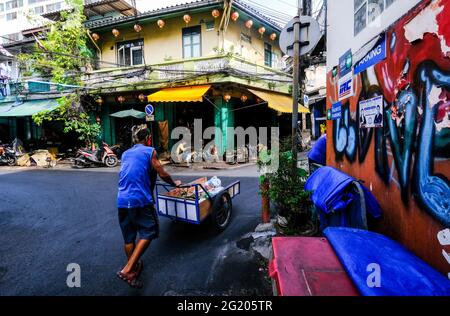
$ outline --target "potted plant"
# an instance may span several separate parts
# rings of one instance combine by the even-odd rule
[[[311,192],[305,190],[304,187],[308,174],[306,170],[299,168],[293,169],[293,164],[291,151],[282,151],[279,156],[279,167],[271,173],[263,175],[260,181],[267,181],[269,184],[269,188],[260,193],[264,196],[268,197],[275,207],[277,214],[277,219],[278,225],[285,233],[308,236],[314,235],[316,231],[316,226],[312,218],[312,208],[313,204],[310,198]],[[287,140],[282,144],[281,149],[285,149],[290,142]]]

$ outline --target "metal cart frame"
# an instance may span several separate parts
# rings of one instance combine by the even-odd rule
[[[159,182],[156,185],[156,205],[158,213],[160,216],[169,218],[176,221],[187,222],[187,223],[199,225],[213,213],[213,206],[215,197],[227,191],[231,198],[232,199],[240,194],[240,181],[236,181],[225,187],[224,190],[213,196],[204,188],[202,184],[191,184],[178,187],[181,188],[195,188],[195,199],[181,198],[171,197],[160,193],[163,191],[168,192],[176,187]],[[201,204],[205,202],[208,199],[211,203],[210,209],[208,211],[208,215],[201,219]],[[201,201],[199,195],[202,189],[206,194],[207,198]]]

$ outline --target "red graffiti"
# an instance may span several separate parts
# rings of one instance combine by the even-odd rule
[[[429,0],[424,2],[400,20],[387,34],[387,56],[386,60],[376,65],[375,69],[378,80],[382,83],[383,94],[387,102],[392,103],[396,100],[399,92],[414,84],[415,80],[414,76],[419,65],[427,60],[432,60],[442,69],[450,69],[450,54],[445,55],[442,49],[442,44],[445,43],[450,47],[450,0],[445,0],[431,1]],[[423,35],[423,39],[412,42],[408,41],[405,35],[405,26],[409,23],[421,12],[429,6],[438,6],[441,12],[435,16],[438,26],[438,34],[426,33]]]

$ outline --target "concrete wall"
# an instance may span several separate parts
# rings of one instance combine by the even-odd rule
[[[405,6],[403,11],[387,12],[389,18],[381,17],[388,24],[375,29],[386,29],[387,58],[353,77],[354,96],[342,100],[341,119],[327,121],[327,163],[363,181],[383,207],[383,218],[373,226],[376,230],[399,241],[444,274],[450,273],[450,247],[442,236],[450,234],[450,189],[449,185],[450,171],[450,111],[448,100],[450,89],[450,30],[447,25],[450,18],[450,0],[425,0],[409,11],[409,5],[418,1],[397,0],[398,6]],[[349,16],[340,16],[331,10],[338,10],[337,1],[329,1],[331,11],[329,15],[329,69],[337,65],[339,56],[351,48],[353,52],[378,33],[370,28],[355,38],[341,33],[344,26],[350,27]],[[383,106],[384,122],[381,128],[360,128],[360,101],[383,95]],[[335,77],[329,71],[327,83],[327,108],[338,102],[339,74]],[[353,0],[338,1],[349,5]],[[392,24],[393,17],[402,17]]]
[[[339,57],[343,55],[347,50],[351,48],[354,54],[365,44],[405,14],[412,8],[422,0],[397,0],[390,6],[376,19],[372,22],[368,24],[364,30],[355,36],[354,33],[354,0],[328,0],[328,14],[327,61],[327,67],[329,71],[338,64]]]
[[[204,13],[192,14],[192,19],[188,26],[194,26],[201,25],[202,31],[201,37],[202,45],[202,57],[212,56],[217,55],[217,51],[223,48],[226,52],[230,52],[234,46],[234,52],[251,61],[264,66],[264,41],[269,42],[280,60],[281,52],[278,46],[278,40],[272,42],[268,37],[271,34],[266,34],[263,39],[255,27],[250,31],[244,27],[243,21],[234,22],[230,21],[229,27],[227,33],[223,36],[218,34],[218,29],[220,22],[220,18],[215,20],[215,29],[206,31],[206,23],[199,23],[202,21],[213,21],[210,11]],[[166,61],[178,61],[183,59],[182,50],[182,30],[186,25],[181,16],[165,20],[166,24],[164,28],[160,29],[155,22],[147,23],[142,23],[143,29],[141,36],[144,40],[144,47],[146,64],[155,64],[162,63]],[[134,31],[132,25],[125,28],[116,27],[120,30],[120,35],[117,39],[112,35],[110,31],[98,33],[101,37],[98,44],[102,51],[102,59],[105,63],[101,64],[101,68],[110,68],[115,66],[111,64],[117,63],[117,52],[116,45],[118,42],[138,39],[139,35]],[[240,36],[241,31],[252,36],[252,44],[242,42]]]

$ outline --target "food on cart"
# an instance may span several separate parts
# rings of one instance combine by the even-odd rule
[[[218,177],[214,176],[209,181],[206,177],[198,179],[188,184],[188,185],[201,184],[204,189],[212,196],[216,195],[218,193],[224,189],[221,181]],[[190,199],[195,200],[196,197],[195,186],[187,188],[177,188],[170,191],[165,194],[166,195],[172,197],[186,199]],[[199,199],[201,200],[206,199],[207,195],[199,185],[198,189]]]

